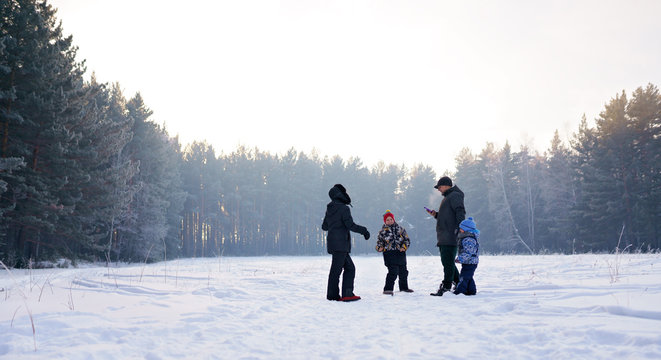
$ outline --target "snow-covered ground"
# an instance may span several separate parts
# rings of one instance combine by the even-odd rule
[[[330,257],[266,257],[174,260],[162,263],[69,269],[3,270],[0,278],[0,359],[428,359],[613,359],[661,359],[661,254],[591,255],[564,256],[482,256],[475,277],[479,293],[471,298],[461,295],[429,296],[437,287],[442,274],[439,256],[409,256],[411,294],[381,295],[386,270],[379,256],[353,256],[357,269],[355,292],[364,299],[349,303],[326,301],[325,292]]]

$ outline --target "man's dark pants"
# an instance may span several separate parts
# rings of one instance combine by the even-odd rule
[[[341,273],[343,272],[342,281],[342,297],[354,296],[353,292],[355,272],[355,266],[348,252],[332,252],[332,261],[328,277],[327,294],[327,300],[337,300],[340,298],[339,285],[339,278]]]
[[[439,245],[441,260],[443,267],[444,273],[444,277],[441,286],[446,289],[451,289],[453,282],[458,283],[459,279],[459,272],[454,262],[457,254],[458,246],[443,245]]]

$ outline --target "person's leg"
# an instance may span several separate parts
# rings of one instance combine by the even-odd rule
[[[458,281],[454,291],[455,294],[465,294],[467,290],[468,284],[468,280],[466,277],[467,268],[467,264],[462,264],[461,270],[460,272],[459,281]]]
[[[349,297],[354,296],[353,290],[354,286],[355,270],[355,266],[348,252],[343,254],[345,254],[343,266],[344,272],[343,270],[342,289],[342,297]]]
[[[442,283],[442,289],[450,290],[452,286],[452,282],[459,282],[459,273],[454,262],[457,254],[457,246],[451,246],[441,245],[440,248],[441,261],[443,266],[444,273],[444,277]]]
[[[339,278],[343,268],[345,261],[345,257],[348,253],[338,252],[332,252],[332,260],[328,278],[327,293],[327,300],[337,300],[340,298],[339,285]]]
[[[408,273],[407,266],[408,265],[404,264],[403,265],[399,265],[399,289],[400,291],[404,291],[409,289],[408,282]]]
[[[462,264],[460,275],[460,279],[458,283],[454,292],[455,294],[459,294],[472,295],[475,293],[470,290],[474,290],[474,286],[473,275],[475,271],[477,265],[473,264]]]
[[[386,276],[385,286],[384,287],[384,291],[393,291],[395,281],[398,275],[398,267],[399,266],[390,264],[390,265],[386,266],[388,267],[388,272]]]
[[[474,273],[477,267],[477,264],[474,264],[473,267],[472,271],[470,275],[470,280],[468,284],[466,295],[475,295],[477,291],[476,290],[476,284],[474,280]]]
[[[474,279],[471,279],[468,285],[467,290],[465,294],[468,295],[476,295],[477,291],[476,290],[476,285]]]

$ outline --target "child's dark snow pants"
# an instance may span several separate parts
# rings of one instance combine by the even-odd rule
[[[408,273],[405,252],[401,252],[397,250],[391,250],[383,253],[384,263],[388,269],[385,282],[384,291],[393,291],[395,281],[399,276],[399,291],[408,290],[408,281],[407,283]]]
[[[461,271],[459,277],[459,281],[454,292],[455,294],[476,295],[476,285],[474,279],[473,280],[474,273],[477,267],[477,264],[462,264]]]

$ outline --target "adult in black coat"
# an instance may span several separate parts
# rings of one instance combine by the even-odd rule
[[[453,186],[452,181],[449,177],[445,176],[438,181],[435,187],[444,197],[437,212],[433,210],[429,213],[436,219],[437,245],[439,249],[444,272],[444,277],[438,291],[430,295],[440,296],[445,292],[450,291],[453,283],[458,283],[459,279],[459,273],[454,261],[457,254],[457,238],[459,231],[459,225],[465,218],[464,193],[455,185]]]
[[[327,204],[327,210],[322,225],[322,230],[328,231],[327,240],[327,252],[333,256],[328,278],[327,293],[327,300],[333,300],[348,301],[361,299],[353,293],[353,289],[355,273],[355,267],[350,256],[351,244],[350,231],[362,234],[366,241],[371,236],[366,227],[354,223],[351,214],[349,207],[351,200],[345,188],[340,184],[336,184],[329,191],[329,195],[331,202]],[[343,271],[342,284],[342,296],[340,296],[339,283],[339,277]]]

